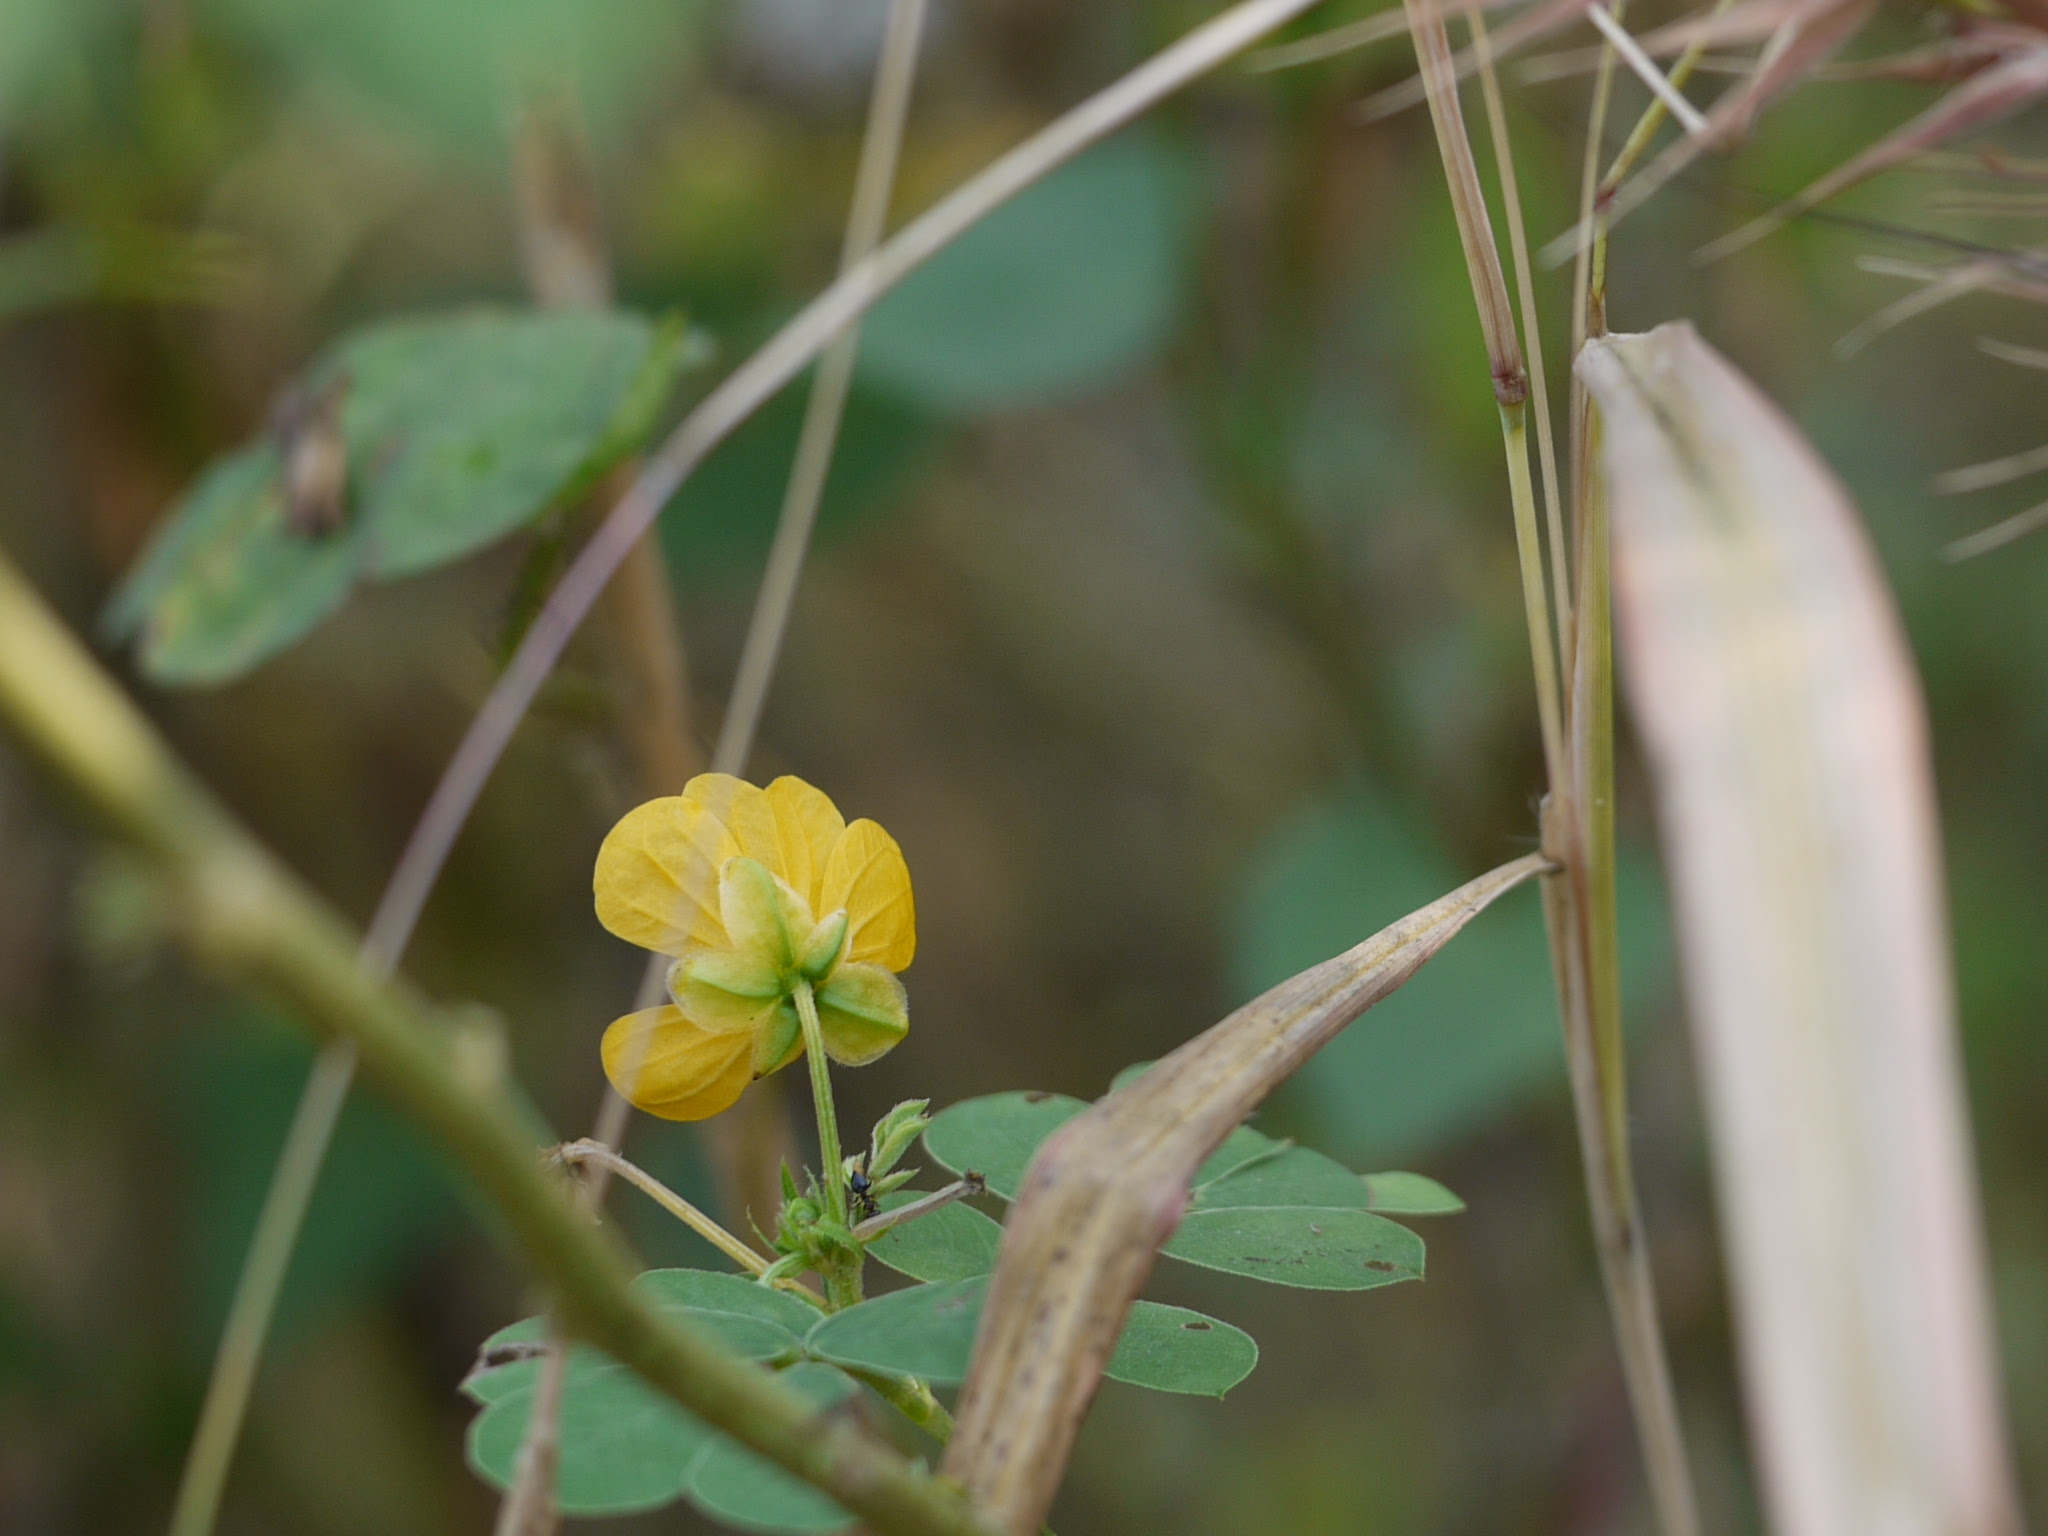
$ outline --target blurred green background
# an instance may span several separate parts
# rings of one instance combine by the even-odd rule
[[[923,913],[908,1044],[844,1084],[844,1118],[863,1124],[899,1098],[1035,1087],[1090,1095],[1271,982],[1532,843],[1539,765],[1493,404],[1433,145],[1418,114],[1360,128],[1350,105],[1409,67],[1401,46],[1273,76],[1229,68],[998,215],[876,313],[753,777],[797,771],[903,842]],[[690,316],[729,367],[832,273],[884,0],[0,0],[0,541],[82,629],[195,472],[260,428],[271,393],[327,341],[367,319],[522,293],[505,157],[511,103],[533,79],[572,79],[588,122],[623,304]],[[1365,1297],[1279,1292],[1177,1268],[1152,1293],[1230,1317],[1262,1340],[1261,1368],[1223,1404],[1103,1389],[1053,1521],[1061,1533],[1600,1533],[1645,1530],[1648,1515],[1589,1243],[1535,895],[1519,893],[1312,1066],[1260,1122],[1353,1162],[1441,1177],[1471,1210],[1427,1225],[1429,1279]],[[1687,315],[1804,423],[1857,493],[1896,582],[1935,711],[1968,1052],[2018,1456],[2037,1508],[2048,1477],[2048,537],[1955,566],[1937,552],[2039,488],[1937,501],[1928,476],[2048,436],[2034,377],[1975,351],[1980,334],[2040,345],[2048,321],[2014,300],[1971,298],[1839,360],[1832,342],[1905,288],[1857,257],[1942,258],[1903,226],[2020,244],[2026,227],[1943,209],[1952,178],[1897,176],[1853,201],[1881,229],[1810,219],[1725,266],[1696,270],[1688,253],[1920,105],[1921,88],[1818,83],[1770,117],[1753,148],[1670,191],[1616,238],[1612,317],[1621,330]],[[12,1536],[161,1529],[234,1271],[308,1056],[289,1028],[169,953],[147,884],[0,748],[0,1528]],[[483,1532],[493,1502],[462,1466],[460,1378],[477,1342],[532,1301],[431,1153],[369,1100],[346,1122],[297,1261],[221,1530]],[[202,772],[289,862],[360,920],[491,674],[523,556],[518,541],[451,570],[368,590],[296,648],[227,688],[137,693]],[[640,961],[590,915],[595,845],[636,792],[618,740],[614,653],[589,635],[521,733],[429,908],[407,968],[431,991],[501,1012],[524,1079],[563,1136],[583,1134],[599,1099],[598,1032],[627,1002]],[[1625,910],[1641,1182],[1709,1526],[1755,1530],[1702,1139],[1640,772],[1624,762]],[[1181,0],[938,4],[901,173],[905,214],[1204,14]],[[792,392],[720,449],[664,517],[702,737],[715,731],[802,410]],[[1585,90],[1569,81],[1512,88],[1518,155],[1538,241],[1568,222]],[[642,1122],[628,1151],[708,1199],[695,1132]],[[625,1199],[619,1215],[651,1260],[694,1254]],[[1563,279],[1550,277],[1547,339],[1561,371]],[[696,1530],[680,1507],[617,1529]]]

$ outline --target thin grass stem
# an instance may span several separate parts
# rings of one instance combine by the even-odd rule
[[[203,1405],[184,1468],[169,1527],[170,1536],[206,1536],[213,1528],[271,1321],[332,1135],[352,1083],[358,1054],[352,1042],[336,1041],[320,1050],[297,1107],[266,1194],[226,1318]]]
[[[1595,1236],[1619,1352],[1642,1445],[1653,1504],[1664,1536],[1698,1536],[1700,1521],[1664,1342],[1630,1151],[1619,956],[1614,799],[1612,628],[1606,499],[1600,478],[1593,475],[1582,511],[1580,557],[1581,626],[1573,680],[1573,768],[1565,872],[1548,883],[1567,897],[1551,912],[1568,919],[1562,936],[1553,928],[1553,947],[1570,951],[1568,965],[1560,967],[1568,1057]],[[1597,439],[1598,417],[1588,422]]]
[[[1667,108],[1661,96],[1654,96],[1641,115],[1601,180],[1599,196],[1611,196],[1638,162],[1667,116]],[[1669,71],[1668,80],[1673,90],[1682,90],[1701,65],[1707,54],[1708,40],[1704,36],[1689,43]],[[1719,17],[1733,7],[1737,0],[1718,0],[1712,15]]]
[[[1548,399],[1547,374],[1527,236],[1505,111],[1483,8],[1474,0],[1466,0],[1466,11],[1500,184],[1503,208],[1508,228],[1536,427],[1536,441],[1542,477],[1544,524],[1558,636],[1569,633],[1574,622],[1553,422]]]
[[[1675,85],[1643,50],[1615,17],[1601,4],[1595,3],[1587,8],[1587,17],[1652,94],[1681,124],[1689,134],[1699,135],[1707,132],[1707,118],[1682,95]]]

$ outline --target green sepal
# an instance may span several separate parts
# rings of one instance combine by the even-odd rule
[[[756,860],[742,856],[727,859],[719,874],[720,915],[732,950],[767,969],[776,980],[773,991],[784,991],[796,965],[781,883],[767,867]]]
[[[848,914],[840,910],[817,923],[806,940],[797,959],[797,970],[802,977],[814,983],[820,983],[831,974],[843,958],[849,934]]]
[[[850,963],[841,965],[815,994],[821,1029],[828,1056],[846,1066],[866,1065],[886,1053],[908,1033],[907,996],[896,976],[876,964]]]
[[[785,997],[775,1003],[766,1022],[758,1026],[754,1044],[753,1068],[755,1077],[764,1077],[780,1069],[801,1054],[803,1047],[801,1020],[793,1002]]]

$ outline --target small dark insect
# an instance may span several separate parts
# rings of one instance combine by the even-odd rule
[[[286,525],[297,537],[319,541],[340,532],[347,519],[347,446],[342,430],[341,409],[350,381],[346,372],[339,372],[316,388],[294,383],[280,393],[270,411],[270,428],[281,459]]]
[[[546,1352],[547,1346],[543,1340],[507,1342],[481,1350],[475,1367],[477,1371],[494,1368],[524,1360],[538,1357]]]
[[[862,1220],[870,1219],[879,1214],[879,1206],[863,1162],[855,1166],[848,1176],[848,1186],[858,1218]]]

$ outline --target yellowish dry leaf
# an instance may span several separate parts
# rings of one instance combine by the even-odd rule
[[[1927,728],[1917,677],[1880,569],[1843,487],[1785,417],[1685,324],[1589,343],[1578,367],[1603,416],[1619,647],[1628,694],[1652,767],[1707,1108],[1750,1416],[1772,1531],[1782,1536],[2008,1536],[2019,1531],[1991,1345],[1977,1201],[1960,1073]]]

